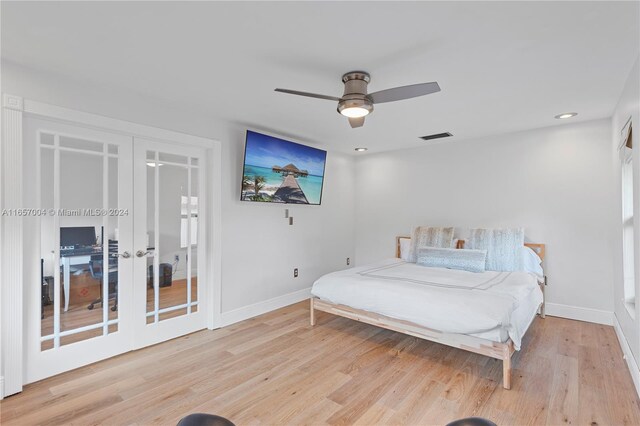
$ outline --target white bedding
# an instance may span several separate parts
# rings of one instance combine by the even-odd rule
[[[521,340],[543,298],[535,276],[526,272],[499,272],[489,271],[478,273],[450,269],[426,267],[396,259],[389,259],[374,264],[327,274],[314,283],[311,294],[323,300],[407,321],[444,332],[473,335],[495,341],[506,341],[507,336],[511,338],[516,349],[520,348]]]

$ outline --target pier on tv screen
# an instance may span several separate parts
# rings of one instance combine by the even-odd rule
[[[244,165],[243,170],[241,200],[245,201],[319,205],[321,202],[326,155],[326,151],[247,130],[246,139]]]

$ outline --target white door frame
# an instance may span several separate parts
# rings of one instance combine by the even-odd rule
[[[23,205],[23,155],[23,118],[26,113],[114,133],[200,147],[207,150],[207,173],[206,177],[208,197],[207,221],[210,225],[207,231],[207,288],[209,292],[206,296],[210,311],[206,325],[211,330],[221,325],[221,252],[221,145],[219,141],[157,128],[47,104],[4,93],[2,99],[0,162],[0,211],[28,207]],[[24,346],[26,329],[23,317],[24,307],[24,269],[23,253],[24,245],[22,228],[23,222],[19,216],[0,216],[0,366],[0,398],[20,392],[24,383]]]

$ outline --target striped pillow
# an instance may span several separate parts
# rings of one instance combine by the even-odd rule
[[[524,228],[515,228],[513,229],[472,229],[468,240],[467,249],[487,250],[486,266],[486,270],[495,271],[519,271],[523,269],[522,260],[522,248],[524,244]]]
[[[422,266],[443,268],[463,270],[471,272],[484,272],[485,270],[487,251],[483,250],[458,249],[446,248],[422,247],[418,249],[417,258],[417,264]]]
[[[410,262],[415,263],[417,259],[417,249],[420,247],[428,247],[453,248],[454,227],[449,227],[445,228],[441,227],[433,227],[422,226],[414,228],[411,239],[411,244],[407,261]]]

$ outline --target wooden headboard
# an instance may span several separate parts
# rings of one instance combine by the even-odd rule
[[[535,243],[524,243],[524,246],[531,248],[540,258],[540,259],[544,261],[546,253],[546,248],[545,244]]]
[[[541,260],[545,260],[546,248],[545,244],[535,243],[524,243],[524,246],[531,248],[540,258]],[[400,241],[403,239],[409,239],[412,237],[406,236],[396,236],[396,258],[400,258]],[[456,243],[456,249],[463,249],[465,244],[465,240],[458,239]]]
[[[403,239],[411,239],[411,237],[407,236],[397,236],[396,239],[396,258],[400,258],[401,257],[400,242]]]

